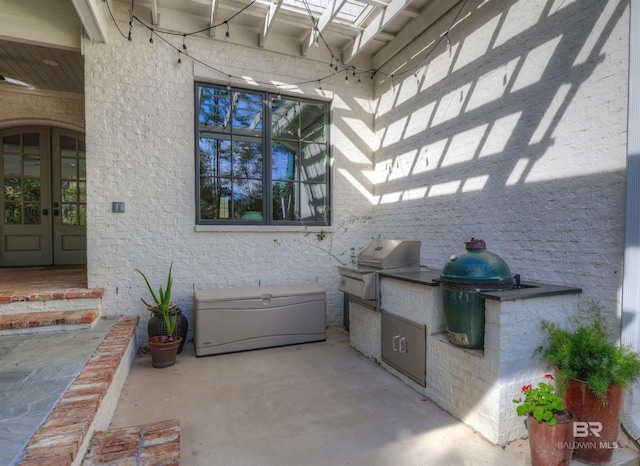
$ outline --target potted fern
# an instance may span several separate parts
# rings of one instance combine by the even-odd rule
[[[141,274],[151,294],[154,304],[150,304],[141,298],[142,302],[146,305],[147,309],[152,312],[152,316],[149,321],[148,328],[149,339],[146,341],[152,355],[152,361],[153,367],[168,367],[175,364],[177,354],[182,350],[184,343],[184,336],[175,334],[178,326],[178,318],[181,317],[186,321],[178,306],[171,301],[171,293],[173,281],[172,274],[172,264],[171,264],[165,289],[160,287],[156,295],[149,281],[143,272],[137,268],[136,271]],[[186,328],[183,324],[184,332],[186,335]],[[159,319],[162,325],[157,324]]]
[[[595,302],[589,302],[586,306],[582,306],[569,322],[569,328],[564,328],[554,323],[543,321],[542,328],[548,337],[547,343],[539,348],[543,358],[557,367],[557,376],[558,388],[564,395],[564,401],[566,408],[574,413],[581,425],[580,436],[576,436],[577,447],[574,453],[575,459],[594,464],[610,463],[614,448],[618,447],[616,441],[619,431],[624,399],[624,387],[640,378],[640,357],[628,347],[615,344],[600,305]]]

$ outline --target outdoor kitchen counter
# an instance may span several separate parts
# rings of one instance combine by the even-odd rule
[[[581,288],[571,287],[533,282],[522,282],[520,288],[507,290],[487,291],[481,293],[482,298],[498,301],[509,301],[522,300],[568,294],[574,294],[583,292]],[[383,277],[411,282],[427,286],[438,286],[437,280],[440,280],[441,269],[422,267],[418,270],[408,271],[382,271],[378,274]]]
[[[441,290],[437,282],[442,274],[440,268],[423,267],[402,270],[383,270],[379,272],[379,313],[358,305],[351,308],[350,343],[364,355],[380,363],[381,367],[397,376],[414,389],[477,431],[492,443],[504,444],[528,435],[524,424],[513,408],[512,399],[520,393],[523,385],[544,376],[549,369],[546,363],[535,356],[536,350],[546,339],[540,321],[563,325],[576,312],[581,300],[581,289],[526,281],[517,289],[481,292],[480,296],[484,299],[485,319],[484,343],[482,349],[472,349],[456,346],[449,340]]]

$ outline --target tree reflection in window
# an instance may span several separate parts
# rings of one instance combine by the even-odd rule
[[[328,117],[328,104],[292,98],[283,98],[267,93],[235,89],[228,90],[221,86],[198,84],[196,88],[198,103],[198,219],[198,223],[243,222],[269,224],[281,222],[328,225],[328,143],[327,139]]]

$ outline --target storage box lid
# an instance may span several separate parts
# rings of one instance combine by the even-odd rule
[[[302,284],[298,285],[277,285],[271,286],[249,287],[225,288],[214,289],[194,290],[194,300],[199,303],[210,302],[231,301],[272,298],[296,296],[301,296],[325,294],[325,290],[316,286],[307,284]]]

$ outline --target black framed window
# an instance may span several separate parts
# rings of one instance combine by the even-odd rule
[[[196,82],[196,116],[197,224],[284,224],[329,225],[330,200],[329,143],[329,105],[324,102],[257,91]]]

